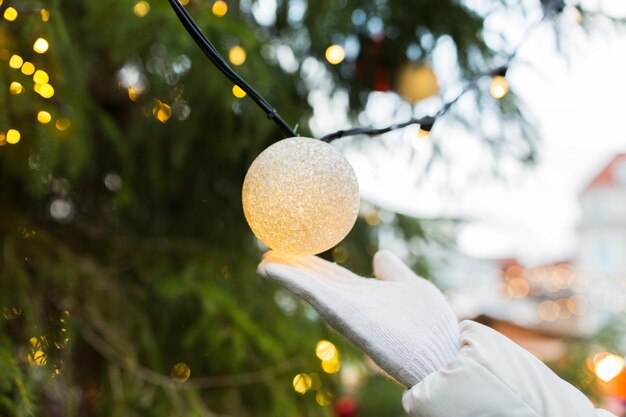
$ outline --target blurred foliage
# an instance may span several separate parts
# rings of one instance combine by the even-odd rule
[[[0,23],[0,130],[19,129],[20,143],[0,148],[0,414],[12,416],[136,416],[140,415],[275,416],[332,415],[332,405],[318,406],[314,391],[327,390],[337,398],[344,389],[338,374],[324,375],[314,354],[315,342],[324,337],[333,341],[347,358],[359,361],[362,357],[319,321],[312,310],[283,291],[260,280],[254,270],[262,252],[244,221],[239,194],[247,167],[260,151],[280,137],[279,132],[249,100],[238,100],[231,95],[231,86],[206,60],[191,41],[165,1],[142,4],[145,16],[136,16],[137,1],[3,1],[0,14],[12,5],[20,12],[16,21]],[[394,76],[407,61],[406,49],[418,48],[421,61],[427,62],[438,40],[451,39],[455,46],[461,79],[481,71],[498,53],[487,48],[481,36],[483,18],[458,1],[300,0],[279,1],[276,16],[263,24],[253,16],[259,1],[228,2],[228,14],[220,19],[211,13],[212,2],[192,0],[187,7],[222,53],[238,43],[247,50],[247,61],[237,70],[247,79],[304,134],[311,111],[306,104],[309,91],[318,87],[302,79],[300,70],[281,67],[278,47],[287,46],[298,63],[315,58],[329,73],[336,87],[349,91],[354,116],[364,106],[368,93],[381,87],[392,88]],[[359,273],[371,274],[370,259],[377,248],[379,223],[397,230],[401,239],[422,239],[443,234],[436,226],[426,233],[429,222],[398,216],[388,222],[374,221],[365,213],[341,248],[327,254]],[[360,397],[364,416],[399,415],[401,389],[381,378],[366,376]],[[49,74],[56,94],[48,101],[32,91],[32,77],[7,66],[12,54],[18,54]],[[322,61],[327,45],[350,38],[358,40],[359,55],[333,68]],[[513,94],[489,108],[524,131],[524,124]],[[321,386],[302,396],[292,391],[292,377],[299,372],[319,372]],[[188,364],[192,377],[183,383],[169,377],[177,363]],[[44,54],[33,53],[32,44],[40,35],[48,40],[51,48]],[[16,80],[25,87],[20,95],[10,95],[8,86]],[[36,123],[39,110],[50,112],[52,123]],[[425,259],[415,259],[415,269],[427,275]],[[42,22],[42,7],[49,13],[50,19]],[[474,97],[478,105],[488,99],[480,95]],[[526,148],[522,160],[532,153],[532,146]]]

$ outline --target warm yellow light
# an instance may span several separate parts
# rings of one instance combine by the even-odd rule
[[[139,97],[139,93],[136,88],[130,87],[127,89],[128,95],[131,101],[137,101],[137,100]]]
[[[214,15],[220,17],[224,16],[227,12],[228,11],[228,7],[225,1],[219,0],[218,0],[213,4],[212,9],[212,11]]]
[[[320,340],[316,345],[315,353],[317,357],[321,360],[329,360],[333,358],[337,354],[337,350],[334,344],[327,340]]]
[[[490,88],[490,92],[493,97],[497,99],[503,98],[508,92],[509,88],[508,83],[505,76],[501,75],[493,75]]]
[[[150,9],[150,5],[147,1],[141,0],[136,3],[133,9],[134,14],[139,17],[143,17],[149,13]]]
[[[190,3],[188,2],[191,0],[179,0],[180,4],[184,6]]]
[[[48,83],[49,79],[49,76],[45,71],[41,70],[36,70],[33,76],[33,81],[38,84],[43,84]]]
[[[55,126],[59,131],[64,131],[70,128],[71,124],[70,120],[66,118],[61,118],[56,121]]]
[[[49,44],[47,40],[43,38],[38,38],[35,42],[33,46],[33,50],[38,53],[41,54],[45,53],[48,49],[49,48]]]
[[[35,66],[30,62],[24,62],[21,69],[22,73],[29,76],[33,74],[35,71]]]
[[[312,380],[310,376],[306,374],[299,374],[294,377],[292,384],[295,391],[301,394],[304,394],[311,389],[312,385]]]
[[[17,95],[23,92],[23,87],[19,82],[15,81],[14,81],[10,84],[10,88],[9,89],[11,94]]]
[[[595,372],[598,378],[605,382],[608,382],[612,380],[621,373],[624,368],[624,364],[625,362],[623,357],[615,355],[609,353],[605,353],[598,356],[594,358],[595,366]]]
[[[50,15],[48,10],[44,8],[43,7],[40,11],[40,15],[41,19],[43,22],[47,22],[50,18]]]
[[[246,92],[237,85],[234,85],[232,89],[232,93],[235,97],[240,99],[245,97],[246,96]]]
[[[326,49],[325,56],[327,60],[330,64],[336,65],[342,62],[345,57],[345,53],[344,48],[339,45],[331,45]]]
[[[397,90],[407,101],[414,103],[439,94],[439,85],[436,75],[431,67],[424,65],[407,64],[401,71],[398,78],[398,85]]]
[[[332,396],[330,393],[323,391],[318,391],[316,394],[316,402],[321,406],[326,406],[330,404],[332,400]]]
[[[420,128],[418,132],[418,139],[422,141],[428,141],[430,138],[430,131]]]
[[[244,214],[255,236],[266,245],[279,252],[301,255],[318,254],[333,247],[347,235],[356,221],[359,209],[359,192],[355,174],[350,164],[336,148],[322,141],[302,137],[281,140],[263,151],[252,164],[245,177],[242,194]]]
[[[43,111],[39,111],[37,115],[37,120],[42,124],[46,124],[50,122],[52,118],[50,113],[42,110]]]
[[[6,138],[4,133],[2,132],[0,132],[0,147],[6,145]],[[9,320],[13,318],[12,314],[9,311],[8,314],[6,310],[3,310],[3,315],[5,319]]]
[[[20,132],[15,129],[9,129],[6,133],[6,142],[10,144],[15,144],[19,142],[21,138],[21,136]]]
[[[155,100],[154,105],[152,111],[154,117],[158,120],[163,123],[167,122],[171,118],[172,112],[172,108],[168,104],[164,103],[159,100]]]
[[[341,364],[340,366],[340,361],[338,356],[335,356],[329,360],[325,360],[321,362],[322,369],[327,373],[332,374],[336,373],[340,370]]]
[[[43,98],[50,98],[54,96],[54,89],[51,85],[46,83],[47,84],[36,84],[35,87],[35,91],[39,93]]]
[[[186,381],[190,378],[191,372],[189,366],[185,363],[177,363],[172,367],[171,374],[171,378],[176,382],[182,383]]]
[[[9,66],[12,68],[17,69],[21,68],[21,67],[23,63],[23,59],[18,55],[12,55],[9,61]]]
[[[14,21],[18,16],[18,12],[15,8],[11,7],[7,7],[4,13],[4,18],[8,21]]]
[[[232,64],[237,66],[241,65],[246,61],[247,55],[245,49],[238,45],[237,46],[233,46],[229,51],[229,59]]]
[[[41,367],[43,367],[47,362],[47,358],[45,354],[42,350],[36,350],[38,351],[33,351],[28,357],[28,361],[31,366],[34,365]]]

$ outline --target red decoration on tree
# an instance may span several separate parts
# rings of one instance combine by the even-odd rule
[[[350,396],[342,396],[336,400],[334,407],[335,413],[337,417],[357,417],[358,405],[356,399]]]

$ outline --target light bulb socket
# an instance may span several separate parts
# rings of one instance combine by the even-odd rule
[[[426,132],[430,132],[432,129],[435,122],[435,118],[431,116],[426,116],[420,120],[420,130]]]
[[[503,65],[505,66],[501,66],[493,70],[492,71],[491,73],[492,77],[496,76],[500,76],[505,77],[509,68],[507,67],[509,66]]]

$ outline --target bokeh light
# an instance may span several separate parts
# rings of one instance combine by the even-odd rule
[[[50,17],[50,14],[48,10],[44,8],[43,7],[40,11],[40,17],[43,22],[45,22],[49,21]]]
[[[11,7],[7,7],[3,15],[4,19],[11,22],[17,19],[18,15],[18,11],[15,8]]]
[[[327,61],[331,64],[336,65],[340,63],[344,60],[345,56],[345,51],[343,47],[335,44],[330,46],[326,49],[325,56]]]
[[[315,353],[317,357],[321,360],[329,360],[333,358],[333,357],[337,355],[337,350],[334,344],[327,340],[320,340],[316,345]]]
[[[16,81],[12,81],[10,85],[9,90],[11,94],[16,95],[22,93],[23,89],[23,88],[22,84]]]
[[[19,131],[15,129],[10,129],[6,132],[6,136],[5,138],[7,143],[11,144],[15,144],[19,142],[21,138],[21,135]]]
[[[170,374],[173,381],[180,383],[186,382],[190,378],[191,372],[190,367],[185,363],[178,363],[173,365]]]
[[[38,122],[42,124],[46,124],[50,122],[52,118],[51,114],[49,112],[41,110],[41,111],[38,112],[37,117]]]
[[[48,49],[49,48],[49,44],[47,40],[43,38],[38,38],[35,42],[33,46],[33,50],[38,53],[41,54],[45,53]]]
[[[490,88],[490,92],[493,97],[497,99],[503,98],[508,92],[509,88],[508,83],[505,76],[501,75],[493,75]]]
[[[56,129],[60,131],[64,131],[70,128],[71,124],[70,120],[66,118],[61,118],[57,120],[55,124]]]
[[[594,356],[595,372],[598,378],[605,382],[609,382],[622,372],[624,369],[624,358],[607,352]]]
[[[212,12],[215,16],[219,17],[223,17],[227,13],[228,9],[228,6],[226,2],[221,0],[217,0],[213,5],[212,8]]]
[[[237,46],[233,46],[229,51],[229,61],[234,65],[238,66],[243,64],[246,60],[247,56],[246,52],[244,48],[238,45]]]
[[[138,2],[134,6],[133,10],[134,14],[138,17],[143,17],[147,15],[150,11],[150,4],[146,1],[142,0]]]
[[[50,84],[46,83],[44,84],[35,84],[34,88],[37,93],[44,98],[48,99],[54,96],[55,90]]]
[[[246,92],[237,85],[234,85],[232,88],[232,95],[239,99],[244,98],[247,94]]]
[[[33,81],[38,84],[45,84],[49,82],[49,76],[46,71],[41,70],[37,70],[33,75]]]
[[[9,61],[9,66],[14,69],[20,69],[23,63],[23,59],[18,55],[12,55]]]
[[[21,72],[26,75],[29,76],[35,73],[35,65],[30,62],[24,62],[21,68]]]
[[[304,394],[310,390],[312,386],[312,380],[310,376],[302,373],[297,375],[293,379],[292,384],[294,389],[297,393]]]

